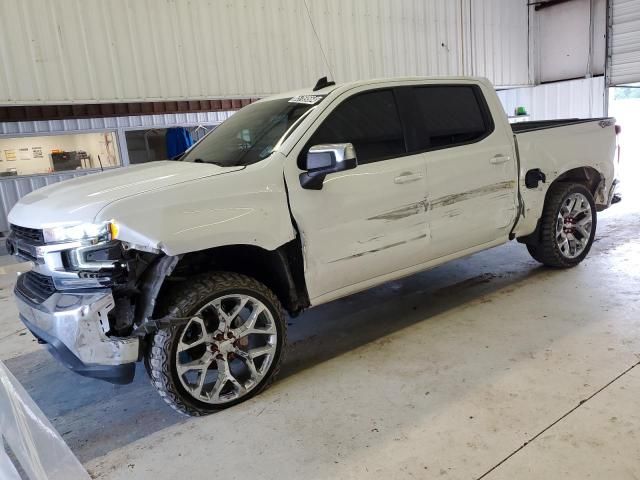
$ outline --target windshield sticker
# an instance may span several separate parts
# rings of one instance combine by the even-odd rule
[[[322,100],[323,96],[311,95],[301,95],[294,97],[289,100],[288,103],[295,103],[313,105],[317,103]]]

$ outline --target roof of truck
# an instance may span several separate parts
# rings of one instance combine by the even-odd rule
[[[457,76],[433,76],[425,77],[416,76],[412,77],[396,77],[380,78],[365,80],[361,80],[332,85],[314,91],[314,87],[310,86],[307,88],[280,93],[265,97],[260,101],[284,98],[288,98],[311,95],[325,96],[335,91],[341,92],[358,87],[393,82],[403,83],[430,82],[434,81],[441,82],[460,82],[460,81],[485,83],[493,87],[489,80],[483,77]]]

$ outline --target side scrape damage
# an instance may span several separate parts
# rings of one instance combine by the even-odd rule
[[[422,235],[403,241],[394,243],[363,252],[360,252],[356,254],[341,258],[328,262],[329,263],[334,263],[347,260],[358,258],[367,255],[375,253],[395,247],[399,246],[404,245],[411,242],[426,238],[427,234],[420,234]]]
[[[502,191],[503,190],[512,190],[516,185],[516,181],[505,181],[474,189],[466,192],[448,195],[429,201],[427,199],[391,210],[382,214],[367,218],[367,220],[375,220],[394,221],[399,220],[431,210],[452,205],[456,203],[472,199],[481,196]]]
[[[500,192],[501,190],[512,189],[515,187],[515,181],[505,181],[471,190],[461,193],[444,196],[432,201],[429,208],[431,210],[436,208],[448,206],[459,202],[468,200],[477,197],[493,193]]]
[[[426,211],[428,207],[428,203],[425,199],[423,201],[407,205],[373,217],[367,218],[367,220],[386,220],[391,221],[398,220],[412,216]]]

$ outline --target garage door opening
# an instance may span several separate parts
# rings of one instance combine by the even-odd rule
[[[623,204],[634,209],[640,209],[640,191],[634,186],[640,184],[640,118],[637,114],[640,110],[640,83],[623,86],[609,88],[609,115],[616,118],[616,123],[622,128],[619,136],[620,152],[620,164],[619,177],[621,181],[621,191],[623,195]]]

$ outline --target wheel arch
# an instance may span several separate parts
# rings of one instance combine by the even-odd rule
[[[597,199],[598,189],[601,185],[605,176],[596,169],[590,166],[584,166],[571,169],[564,172],[554,179],[554,181],[549,185],[551,186],[557,183],[578,183],[584,185],[592,194],[595,200]],[[547,200],[549,193],[549,189],[548,189],[544,199]]]
[[[170,277],[166,279],[159,293],[161,296],[163,289],[170,288],[172,283],[176,281],[187,281],[195,275],[215,271],[225,271],[243,274],[255,278],[273,291],[290,315],[297,315],[310,304],[305,282],[301,243],[297,238],[273,250],[268,250],[252,245],[240,244],[221,246],[184,254],[177,263]]]
[[[604,175],[596,169],[590,166],[583,166],[567,170],[556,177],[549,185],[545,193],[544,201],[542,207],[547,203],[552,187],[560,183],[577,183],[582,185],[590,191],[593,196],[596,206],[600,205],[597,198],[601,194],[604,183]],[[539,217],[534,231],[528,235],[516,238],[518,242],[536,246],[540,243],[541,229],[541,217]]]

